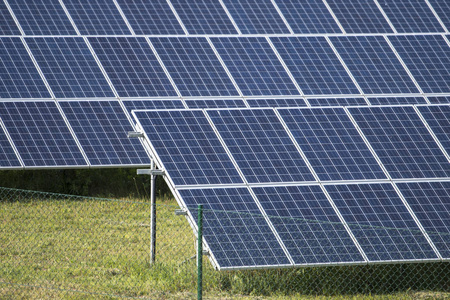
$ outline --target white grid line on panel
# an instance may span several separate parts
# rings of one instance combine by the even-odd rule
[[[344,28],[336,16],[334,12],[329,5],[326,0],[322,0],[322,1],[328,10],[339,27],[343,34],[346,34],[346,32]]]
[[[12,139],[5,125],[4,124],[2,119],[0,117],[0,126],[3,130],[16,156],[20,163],[22,168],[25,168],[25,165],[17,149],[15,144]]]
[[[238,26],[237,25],[237,24],[232,16],[229,11],[225,4],[224,4],[222,0],[219,0],[220,4],[223,8],[225,12],[231,21],[234,27],[238,33],[238,35],[242,35],[242,34]]]
[[[394,26],[385,12],[379,3],[378,0],[374,0],[374,1],[376,5],[391,28],[394,33],[398,33],[398,32]]]
[[[18,20],[9,4],[7,0],[4,0],[4,2],[9,12],[16,24],[16,25],[21,33],[22,36],[26,35]]]
[[[133,36],[135,36],[136,35],[134,30],[126,17],[122,9],[118,3],[117,0],[113,0],[114,3],[116,7],[120,14],[127,26],[127,27]]]
[[[64,3],[63,4],[63,0],[59,0],[59,2],[65,13],[74,29],[78,36],[82,35],[81,34],[75,23],[66,7]]]
[[[432,12],[434,16],[438,21],[446,33],[450,32],[449,31],[449,29],[447,28],[442,20],[437,13],[434,8],[428,0],[424,0],[429,8]]]
[[[286,26],[291,34],[294,34],[294,32],[285,17],[276,3],[275,0],[271,0],[272,4],[280,16]]]
[[[189,35],[189,33],[184,24],[179,16],[177,12],[173,6],[170,0],[166,0],[170,8],[178,22],[182,28],[185,34],[188,35]]]

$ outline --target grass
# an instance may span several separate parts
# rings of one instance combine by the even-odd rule
[[[7,197],[0,197],[0,299],[110,299],[120,297],[171,299],[196,298],[196,272],[195,259],[191,259],[195,254],[195,243],[193,234],[184,217],[176,216],[173,212],[176,207],[171,199],[159,199],[157,213],[157,261],[153,266],[149,265],[150,239],[150,203],[126,199],[122,201],[76,198],[57,199],[52,196],[40,197],[36,195],[32,198],[22,198],[19,202]],[[449,264],[428,264],[340,267],[230,272],[215,272],[205,258],[204,281],[205,298],[218,299],[289,299],[293,298],[304,299],[400,299],[408,298],[427,299],[450,298],[450,273]]]

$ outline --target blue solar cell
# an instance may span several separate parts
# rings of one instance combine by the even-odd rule
[[[217,129],[246,179],[250,183],[277,182],[315,181],[306,164],[286,131],[273,110],[269,109],[261,110],[229,110],[207,111]]]
[[[192,109],[203,108],[242,108],[246,107],[245,103],[240,99],[227,99],[219,100],[221,99],[217,100],[185,100],[186,104],[187,104],[188,108]]]
[[[345,112],[342,108],[317,108],[315,109],[280,109],[278,111],[281,116],[315,171],[321,180],[353,180],[376,179],[386,179],[386,176],[360,135]]]
[[[56,98],[72,98],[95,97],[113,97],[115,96],[84,40],[80,37],[50,37],[46,38],[27,38],[26,42],[51,88]]]
[[[0,125],[0,167],[4,168],[7,167],[21,167],[21,164],[13,149],[13,148],[8,139],[2,127]]]
[[[441,105],[443,106],[419,106],[418,109],[434,133],[441,144],[449,155],[450,153],[450,106],[446,105],[447,106]]]
[[[324,194],[319,186],[290,186],[286,187],[270,187],[252,188],[258,199],[293,259],[296,265],[341,262],[359,262],[364,261],[357,248]]]
[[[112,1],[104,0],[92,0],[88,1],[80,0],[72,0],[64,2],[66,7],[78,29],[82,35],[120,35],[124,34],[127,35],[131,33],[126,24],[119,11]]]
[[[367,105],[367,103],[364,98],[309,98],[307,99],[311,106],[354,106]]]
[[[124,100],[123,103],[128,112],[131,113],[132,110],[140,110],[161,109],[181,109],[185,108],[181,100]]]
[[[158,156],[163,169],[167,170],[169,176],[175,185],[216,184],[233,184],[242,183],[242,180],[219,140],[202,111],[196,110],[181,110],[179,111],[134,111],[135,116],[151,143],[154,150]]]
[[[306,34],[311,33],[341,33],[340,29],[333,17],[322,0],[304,0],[300,1],[292,0],[277,0],[276,3],[292,29],[294,33]]]
[[[327,0],[327,2],[344,29],[348,33],[391,33],[393,32],[387,21],[380,10],[379,10],[374,1],[370,0],[349,1],[339,0]]]
[[[396,105],[415,104],[427,104],[425,98],[421,97],[375,97],[373,98],[368,98],[369,102],[373,105]]]
[[[51,97],[43,81],[34,65],[32,60],[22,42],[19,38],[2,37],[0,40],[0,94],[0,98],[49,98]]]
[[[433,259],[437,257],[429,244],[391,184],[365,184],[363,185],[327,185],[326,188],[369,260],[370,261],[413,260],[420,259]]]
[[[150,158],[137,138],[127,138],[127,132],[134,130],[118,101],[78,101],[76,102],[59,102],[75,134],[88,158],[91,165],[150,165]]]
[[[0,117],[9,133],[14,144],[26,167],[33,167],[56,166],[62,167],[77,166],[88,166],[82,154],[61,115],[55,103],[55,102],[40,101],[38,102],[0,102]]]
[[[428,1],[431,5],[443,23],[444,23],[448,30],[450,29],[450,3],[446,0],[428,0]]]
[[[370,107],[348,108],[352,115],[392,178],[429,178],[450,177],[450,164],[413,108],[409,106],[379,107],[374,106]]]
[[[324,37],[273,37],[271,40],[305,95],[326,94],[358,94],[360,93],[354,84],[352,80]]]
[[[274,99],[246,99],[246,100],[250,107],[299,107],[306,106],[306,105],[305,101],[301,98],[286,98],[284,99],[276,98]]]
[[[450,182],[422,182],[418,183],[401,183],[397,184],[398,187],[413,211],[443,258],[450,258]]]
[[[421,0],[400,0],[392,1],[380,0],[379,3],[393,25],[397,32],[402,33],[438,32],[443,32],[444,30],[425,1]]]
[[[58,0],[35,0],[31,1],[27,0],[9,0],[8,2],[26,35],[76,35],[76,32],[72,25],[63,8]]]
[[[417,93],[419,92],[403,66],[382,36],[352,36],[348,37],[329,37],[347,66],[362,89],[364,93],[371,94],[410,93]]]
[[[240,96],[235,88],[231,80],[222,66],[219,60],[205,38],[188,37],[153,38],[150,39],[164,64],[174,81],[178,89],[183,96]]]
[[[245,1],[233,0],[224,0],[223,2],[236,23],[243,34],[275,34],[290,33],[277,11],[270,0],[249,0]]]
[[[171,2],[187,30],[191,34],[237,34],[237,32],[228,16],[219,1],[201,0],[172,0]]]
[[[422,89],[426,93],[450,93],[450,48],[444,39],[439,35],[412,35],[410,36],[393,36],[389,38],[402,59]]]
[[[247,189],[243,188],[231,188],[229,189],[206,189],[184,190],[179,191],[191,214],[195,217],[197,213],[197,204],[203,204],[203,236],[220,268],[235,267],[262,267],[272,265],[290,265],[289,261],[258,207]]]
[[[261,37],[225,37],[221,38],[211,38],[215,47],[244,95],[247,96],[270,95],[298,95],[300,94],[293,83],[282,65],[266,40]]]
[[[145,38],[115,37],[90,37],[89,41],[97,55],[120,97],[137,97],[160,96],[177,96],[176,92],[172,86],[168,78],[151,49]]]
[[[5,3],[4,2],[0,2],[0,35],[19,35],[21,34]]]
[[[135,33],[139,35],[160,35],[181,34],[185,34],[182,28],[171,9],[166,0],[135,0],[131,1],[127,0],[117,0],[119,5]]]
[[[428,97],[428,101],[429,100],[431,104],[449,104],[450,102],[450,97]]]

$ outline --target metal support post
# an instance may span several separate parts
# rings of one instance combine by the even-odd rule
[[[197,247],[198,245],[197,254],[197,265],[198,283],[197,299],[200,300],[202,299],[202,273],[203,251],[202,243],[203,219],[203,205],[198,205],[198,236]]]
[[[152,264],[155,262],[156,250],[156,214],[155,193],[155,188],[156,174],[155,176],[152,172],[150,181],[151,187],[150,193],[151,203],[151,235],[150,256],[150,264]],[[151,162],[151,169],[154,170],[155,168],[155,164],[153,160]]]

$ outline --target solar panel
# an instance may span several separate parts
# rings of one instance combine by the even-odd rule
[[[199,0],[194,1],[186,0],[170,0],[187,30],[191,34],[237,34],[237,32],[228,16],[219,1]]]
[[[436,255],[391,184],[360,184],[358,185],[327,185],[326,189],[330,195],[354,235],[370,261],[414,260],[421,259],[437,259]]]
[[[379,107],[371,106],[373,107],[348,108],[351,114],[380,159],[392,178],[396,179],[401,178],[429,178],[450,177],[450,164],[419,117],[411,106]]]
[[[4,168],[11,167],[21,167],[21,164],[19,160],[14,151],[14,150],[7,137],[6,134],[1,125],[0,126],[0,167]],[[1,118],[0,121],[1,123]]]
[[[141,35],[159,35],[180,34],[184,34],[184,32],[171,9],[166,0],[135,0],[131,1],[127,0],[116,0],[122,10],[128,21],[136,34]]]
[[[380,0],[379,3],[398,33],[404,33],[437,32],[443,32],[444,30],[425,1],[417,0],[400,0],[392,1]]]
[[[245,1],[235,0],[223,0],[223,1],[232,17],[238,26],[242,34],[277,34],[290,33],[288,28],[286,26],[270,0],[249,0]]]
[[[311,106],[356,106],[367,105],[367,103],[364,98],[308,98],[307,100]]]
[[[342,108],[318,108],[314,109],[280,109],[278,111],[318,176],[322,180],[356,180],[379,179],[386,179],[386,176],[352,123],[350,119]]]
[[[0,98],[49,98],[51,97],[44,83],[32,61],[22,42],[19,38],[1,37],[0,40],[0,73],[1,77],[0,82]]]
[[[204,204],[203,221],[203,236],[214,257],[221,269],[241,267],[260,267],[277,265],[284,266],[291,264],[249,192],[246,188],[231,188],[229,189],[204,189],[180,190],[179,192],[192,215],[197,215],[197,204]]]
[[[413,36],[396,36],[388,37],[412,74],[417,81],[419,85],[425,93],[450,93],[450,47],[440,35],[417,35]]]
[[[305,0],[301,1],[291,0],[276,0],[276,3],[292,29],[294,33],[305,34],[324,33],[341,33],[341,30],[322,0]]]
[[[118,101],[76,101],[64,102],[60,101],[59,103],[72,128],[89,160],[90,164],[94,166],[117,165],[150,165],[150,159],[138,139],[131,139],[127,137],[127,132],[134,130]]]
[[[276,98],[274,99],[246,99],[246,100],[250,107],[299,107],[306,106],[306,105],[305,101],[301,98]]]
[[[315,181],[306,164],[277,117],[274,111],[270,109],[260,110],[225,110],[207,111],[207,112],[244,176],[249,183],[260,183],[308,181]]]
[[[300,95],[298,91],[267,41],[261,37],[223,37],[219,38],[210,38],[240,89],[244,96],[275,95]]]
[[[393,32],[391,28],[382,13],[376,5],[374,1],[370,0],[347,1],[341,0],[327,0],[328,4],[347,33],[389,33]]]
[[[196,110],[188,110],[172,111],[134,111],[133,114],[138,121],[140,126],[147,135],[152,147],[158,155],[160,166],[167,171],[171,179],[175,185],[223,184],[235,184],[242,183],[242,180],[219,140],[202,111]]]
[[[90,37],[89,40],[100,61],[118,93],[122,97],[146,97],[169,96],[177,96],[176,92],[172,86],[168,78],[151,49],[145,38],[139,37],[135,38],[125,37]]]
[[[425,120],[430,127],[437,138],[449,155],[450,153],[450,106],[419,106],[418,109]]]
[[[328,94],[358,94],[360,93],[354,84],[352,80],[324,37],[275,37],[270,39],[305,95]]]
[[[3,121],[5,126],[23,161],[25,167],[41,167],[48,166],[71,167],[87,167],[87,163],[84,159],[82,154],[56,106],[55,102],[41,101],[34,102],[0,102],[0,117]]]
[[[416,93],[419,92],[396,56],[382,36],[352,36],[342,37],[330,37],[330,39],[354,77],[364,92],[368,94]]]
[[[26,35],[75,35],[77,34],[63,8],[58,0],[35,0],[31,1],[27,0],[8,0],[8,2]]]
[[[17,26],[8,9],[5,3],[4,2],[0,2],[0,35],[20,35],[21,33]]]
[[[161,100],[157,99],[159,100],[123,100],[122,102],[127,110],[131,115],[131,110],[163,109],[183,109],[184,107],[183,103],[179,100]]]
[[[296,265],[341,262],[364,262],[363,258],[329,202],[319,186],[280,186],[278,187],[264,187],[252,188],[258,199],[293,259]]]
[[[418,182],[416,183],[397,183],[398,187],[425,230],[443,258],[450,259],[450,182]]]
[[[447,31],[450,27],[450,3],[446,0],[428,0],[428,1],[431,5],[443,23],[444,23],[447,28]]]
[[[82,35],[127,35],[131,34],[122,16],[113,1],[103,0],[92,0],[88,1],[78,0],[65,1],[66,7],[78,29]]]
[[[415,104],[427,104],[425,98],[421,97],[370,97],[371,98],[368,98],[369,102],[373,105],[396,105]]]
[[[26,42],[51,88],[56,98],[80,98],[103,97],[113,97],[115,96],[95,60],[87,45],[81,37],[49,37],[45,38],[26,38]]]
[[[429,100],[431,104],[449,104],[450,102],[450,97],[428,97],[428,101]]]
[[[207,99],[209,100],[185,100],[185,102],[190,109],[215,108],[241,108],[246,107],[245,103],[240,99],[225,99],[211,100]]]
[[[240,96],[213,50],[209,45],[207,39],[202,37],[197,38],[193,37],[187,38],[179,38],[173,37],[171,38],[150,38],[151,41],[168,71],[176,84],[178,89],[183,96]]]

